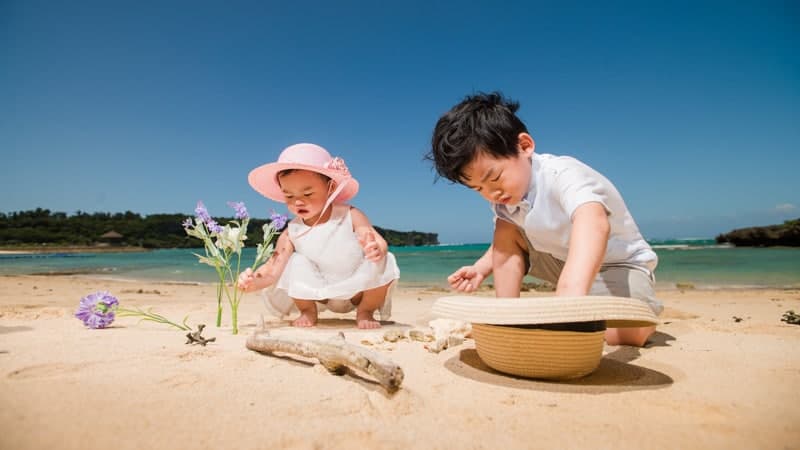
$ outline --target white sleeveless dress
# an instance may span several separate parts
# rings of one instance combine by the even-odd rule
[[[349,205],[333,204],[330,218],[327,222],[311,227],[304,224],[297,216],[288,225],[289,238],[295,248],[277,284],[263,290],[264,302],[269,311],[279,318],[298,312],[292,299],[315,300],[328,300],[327,304],[317,304],[319,312],[326,309],[341,313],[352,311],[356,307],[349,301],[360,292],[391,283],[383,306],[379,311],[381,320],[389,320],[391,313],[391,303],[393,291],[400,274],[394,255],[389,251],[381,261],[376,263],[366,259],[353,228]]]

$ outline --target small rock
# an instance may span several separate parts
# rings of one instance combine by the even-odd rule
[[[424,331],[415,329],[409,331],[409,339],[420,342],[431,342],[435,339],[431,333],[427,333]]]
[[[440,338],[431,343],[425,345],[424,347],[429,351],[434,353],[438,353],[447,348],[448,346],[448,340],[444,338]]]
[[[405,337],[403,333],[399,330],[393,329],[395,330],[387,330],[384,334],[383,338],[385,341],[392,342],[396,342],[404,338]]]
[[[448,336],[447,343],[447,348],[452,347],[460,345],[465,341],[464,337],[456,335],[450,335],[452,336]]]
[[[789,310],[784,313],[781,319],[781,321],[791,324],[800,325],[800,315],[796,314],[793,310]]]

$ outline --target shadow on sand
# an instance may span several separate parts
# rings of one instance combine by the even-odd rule
[[[445,362],[445,367],[456,375],[482,382],[511,388],[555,392],[599,394],[624,392],[628,391],[666,388],[674,383],[673,378],[666,374],[652,369],[631,364],[630,362],[641,357],[641,349],[627,346],[621,346],[604,355],[597,369],[592,373],[579,379],[559,381],[529,379],[501,373],[487,366],[479,357],[476,349],[464,349]],[[646,348],[670,345],[666,342],[675,338],[667,334],[657,332],[650,339]]]

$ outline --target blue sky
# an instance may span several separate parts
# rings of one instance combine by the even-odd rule
[[[437,117],[469,93],[498,90],[521,103],[520,115],[536,141],[536,152],[575,156],[602,172],[616,184],[647,238],[710,237],[737,227],[771,224],[800,216],[800,163],[798,110],[800,106],[800,9],[795,2],[561,2],[431,1],[375,2],[104,1],[49,2],[3,0],[0,9],[0,213],[41,208],[66,212],[192,213],[196,200],[203,200],[213,215],[232,215],[226,200],[244,201],[254,216],[266,218],[271,208],[285,213],[283,206],[260,197],[245,181],[253,167],[274,160],[283,148],[296,142],[314,142],[343,157],[362,186],[353,202],[379,227],[437,232],[442,242],[488,242],[492,233],[491,212],[482,198],[465,188],[434,179],[434,172],[424,158]]]

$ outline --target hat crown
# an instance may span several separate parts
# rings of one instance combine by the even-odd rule
[[[314,144],[306,143],[300,143],[288,147],[281,152],[278,159],[278,163],[285,164],[298,164],[322,168],[327,168],[330,163],[333,159],[329,152],[322,147]]]
[[[335,181],[338,186],[331,196],[335,201],[343,203],[352,198],[358,193],[359,183],[352,177],[347,166],[342,158],[333,156],[324,148],[318,145],[309,143],[298,143],[285,148],[280,154],[276,162],[265,164],[252,170],[248,176],[248,181],[253,188],[266,197],[283,203],[285,199],[277,176],[282,172],[288,170],[307,170],[320,173]]]

